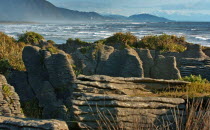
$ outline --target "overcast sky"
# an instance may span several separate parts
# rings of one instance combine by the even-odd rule
[[[210,21],[210,0],[48,0],[58,7],[62,7],[74,10],[85,11],[92,11],[97,12],[103,14],[118,14],[127,16],[135,14],[146,13],[154,14],[155,15],[165,17],[173,20],[192,21]]]

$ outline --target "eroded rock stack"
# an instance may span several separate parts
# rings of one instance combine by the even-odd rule
[[[24,115],[21,110],[21,106],[19,101],[19,97],[12,86],[8,84],[4,76],[2,75],[0,75],[0,118],[0,129],[7,129],[11,130],[18,129],[31,129],[36,130],[40,129],[47,130],[68,130],[68,126],[67,126],[66,122],[57,120],[35,120],[24,118],[23,119]]]
[[[172,52],[164,53],[162,54],[167,57],[169,56],[173,56],[176,57],[177,61],[177,66],[179,69],[182,77],[186,76],[195,75],[201,75],[203,79],[204,78],[207,78],[205,79],[210,80],[210,74],[209,76],[210,70],[210,57],[207,55],[202,50],[202,46],[197,44],[190,44],[187,46],[187,50],[181,53]]]
[[[35,95],[39,102],[39,107],[43,108],[42,117],[45,118],[52,118],[68,120],[70,118],[68,112],[71,106],[70,105],[67,100],[71,96],[72,90],[71,83],[75,78],[75,76],[68,57],[64,52],[60,52],[57,54],[52,54],[49,52],[45,50],[41,50],[40,48],[33,46],[28,46],[24,48],[23,53],[23,60],[27,70],[28,78],[28,82],[32,89]]]
[[[21,108],[19,100],[19,97],[17,93],[15,92],[14,87],[8,84],[4,76],[2,75],[0,75],[0,115],[7,116],[13,116],[22,117],[24,116],[22,112],[21,113]]]
[[[75,90],[73,94],[73,106],[74,114],[78,123],[81,128],[90,128],[94,129],[101,128],[105,129],[112,128],[122,128],[131,130],[134,129],[151,129],[155,127],[160,128],[164,123],[162,122],[174,124],[170,126],[175,128],[174,123],[174,119],[175,111],[184,112],[185,108],[185,102],[183,99],[175,98],[148,97],[141,97],[142,95],[150,93],[155,89],[163,89],[169,86],[167,85],[175,86],[179,84],[184,85],[188,83],[182,81],[164,80],[160,80],[136,78],[126,78],[103,76],[102,75],[84,76],[80,75],[75,83],[76,83]],[[179,114],[176,115],[179,116]]]
[[[154,74],[154,70],[152,76],[152,70],[155,66],[158,73],[164,71],[163,67],[158,67],[156,66],[161,66],[163,64],[160,62],[155,62],[158,60],[155,60],[157,56],[152,56],[151,51],[146,49],[138,49],[126,48],[119,50],[113,48],[113,47],[101,44],[97,44],[89,47],[86,47],[80,48],[75,52],[71,53],[72,56],[75,64],[78,69],[79,67],[80,73],[81,73],[85,75],[95,75],[93,74],[106,75],[116,77],[151,77],[167,79],[176,79],[180,77],[180,75],[179,71],[176,66],[176,60],[170,60],[172,62],[169,62],[169,58],[165,58],[164,66],[173,70],[169,73],[165,73],[160,76],[153,76]],[[158,53],[153,53],[156,54]]]
[[[17,91],[20,96],[21,102],[25,103],[24,102],[32,104],[35,100],[38,101],[38,106],[41,110],[41,118],[50,119],[54,118],[56,119],[69,120],[71,115],[69,111],[71,110],[71,103],[69,99],[72,95],[72,83],[75,79],[75,75],[72,68],[70,59],[68,55],[60,50],[57,54],[52,54],[45,50],[40,49],[39,47],[31,46],[26,46],[23,51],[23,59],[27,72],[13,72],[10,76],[10,82],[15,86]]]
[[[176,61],[175,57],[165,57],[161,55],[159,55],[155,60],[154,65],[151,69],[151,77],[157,79],[180,79],[181,77],[179,69],[175,66],[178,66],[176,65]]]

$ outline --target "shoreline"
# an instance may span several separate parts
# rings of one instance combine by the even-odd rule
[[[0,21],[0,24],[38,24],[38,22],[33,22],[19,21]]]

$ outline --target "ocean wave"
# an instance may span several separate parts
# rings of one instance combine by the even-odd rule
[[[208,38],[200,36],[196,36],[195,38],[199,40],[204,40],[205,41],[210,40],[210,38]]]
[[[196,31],[198,29],[191,29],[191,31]]]

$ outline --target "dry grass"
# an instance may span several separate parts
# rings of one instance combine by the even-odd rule
[[[172,130],[170,129],[177,130],[209,130],[210,128],[210,100],[206,101],[202,99],[194,99],[186,104],[186,109],[185,111],[181,111],[176,108],[171,108],[173,121],[171,121],[163,120],[159,118],[155,119],[160,122],[162,122],[162,125],[157,125],[154,123],[148,124],[148,126],[147,130]],[[116,117],[113,113],[109,112],[109,114],[102,112],[99,110],[97,110],[97,114],[95,116],[100,118],[96,120],[98,126],[97,127],[98,130],[126,130],[130,128],[126,128],[124,123],[122,122],[118,122]],[[133,118],[135,118],[133,123],[130,129],[141,130],[145,130],[145,127],[142,127],[141,124],[140,120],[139,120],[135,117]],[[86,125],[86,129],[88,129],[92,130],[92,128]],[[112,118],[109,118],[105,115],[110,115],[108,116]]]
[[[22,51],[25,45],[25,44],[21,42],[17,42],[14,38],[10,37],[5,34],[1,32],[0,33],[0,59],[7,60],[12,67],[14,69],[21,70],[25,70],[25,68],[22,58]]]
[[[202,97],[210,97],[210,83],[201,83],[195,82],[190,84],[185,87],[169,88],[165,90],[156,92],[157,97],[158,96],[169,97],[177,97],[186,99],[188,98],[193,99],[191,98]]]

